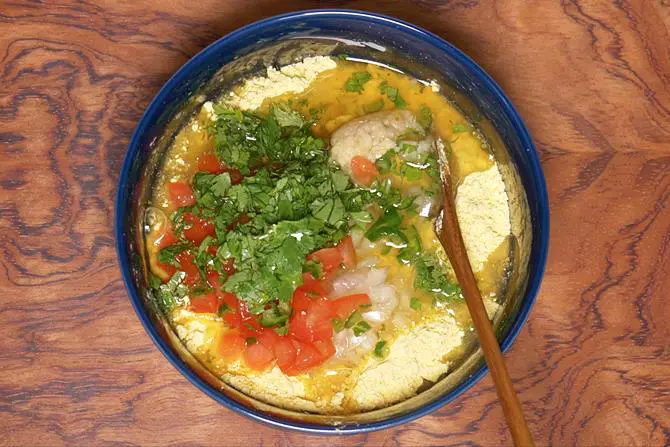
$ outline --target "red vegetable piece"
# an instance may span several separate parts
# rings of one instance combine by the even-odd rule
[[[244,358],[245,362],[249,368],[258,371],[266,370],[272,364],[275,359],[274,351],[263,344],[256,342],[246,347]]]
[[[191,241],[198,246],[207,236],[215,236],[215,228],[214,224],[191,213],[184,213],[183,217],[185,222],[187,223],[187,227],[184,231],[185,238]]]
[[[196,295],[191,297],[190,304],[189,308],[194,312],[199,313],[214,313],[218,311],[219,301],[217,297],[216,292],[213,290],[203,295]]]
[[[168,182],[167,188],[170,200],[176,207],[180,207],[189,206],[195,204],[196,200],[192,190],[191,186],[185,182],[181,181]]]
[[[340,253],[342,259],[342,263],[345,268],[351,269],[355,268],[356,264],[356,256],[352,238],[350,235],[347,235],[338,245],[337,247]]]
[[[354,156],[351,161],[352,174],[355,181],[359,184],[365,186],[370,186],[379,175],[379,173],[374,163],[365,157],[361,156]]]
[[[245,347],[245,339],[238,330],[228,330],[220,337],[218,348],[218,353],[226,360],[231,361],[240,358],[244,351]]]
[[[370,297],[366,294],[354,294],[352,295],[346,296],[332,300],[332,305],[335,316],[341,319],[347,319],[354,311],[358,310],[360,306],[369,305],[371,304]]]
[[[180,270],[185,273],[184,283],[188,285],[193,285],[198,282],[200,278],[198,269],[194,262],[194,257],[190,252],[186,251],[176,256],[176,260],[177,260],[180,266]]]
[[[328,248],[323,248],[315,252],[308,256],[308,259],[312,260],[316,259],[320,262],[325,273],[330,273],[338,269],[342,262],[342,256],[340,250],[334,247]]]

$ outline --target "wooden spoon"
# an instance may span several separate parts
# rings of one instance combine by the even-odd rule
[[[501,405],[516,446],[535,446],[526,422],[517,396],[514,389],[496,337],[494,333],[481,297],[468,257],[457,217],[452,189],[450,172],[443,148],[437,147],[437,153],[441,175],[443,194],[443,211],[436,221],[435,226],[436,233],[447,254],[461,288],[475,328],[478,334],[481,348],[493,379]]]

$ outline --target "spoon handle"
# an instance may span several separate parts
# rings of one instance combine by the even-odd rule
[[[449,258],[461,288],[475,328],[478,334],[482,350],[496,388],[515,446],[535,446],[533,441],[505,363],[497,340],[492,328],[469,261],[457,218],[451,184],[451,179],[449,173],[443,173],[442,179],[444,200],[442,218],[438,236]]]

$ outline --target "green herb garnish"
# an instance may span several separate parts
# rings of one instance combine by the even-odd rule
[[[452,131],[455,133],[460,133],[465,132],[467,131],[467,127],[465,124],[461,123],[457,123],[452,126]]]
[[[380,91],[382,95],[386,95],[394,104],[396,108],[400,108],[401,109],[406,107],[406,103],[402,97],[400,96],[399,91],[396,87],[389,86],[387,82],[383,81],[380,85]]]
[[[356,337],[360,336],[364,333],[371,329],[371,326],[365,321],[359,321],[352,329],[353,332]]]
[[[418,298],[412,297],[409,304],[410,308],[416,311],[418,311],[420,310],[422,306],[421,302]]]
[[[420,125],[427,131],[431,128],[432,123],[433,119],[432,112],[427,106],[422,106],[419,111],[419,114],[417,120]]]
[[[346,81],[345,85],[345,89],[350,92],[357,92],[359,93],[363,91],[363,87],[365,83],[372,79],[372,75],[366,71],[353,73],[351,77]]]
[[[386,358],[389,354],[390,350],[386,341],[382,340],[381,340],[376,343],[373,353],[376,357],[382,359]]]
[[[377,112],[383,109],[384,105],[384,100],[381,98],[377,100],[367,104],[363,105],[363,110],[365,114]]]

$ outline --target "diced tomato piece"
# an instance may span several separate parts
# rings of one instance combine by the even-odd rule
[[[242,326],[242,320],[240,314],[234,311],[232,312],[228,312],[224,313],[222,318],[228,327],[238,329]]]
[[[285,336],[283,336],[274,344],[273,348],[275,356],[277,359],[277,364],[282,371],[283,371],[290,367],[294,362],[296,358],[297,352],[295,347],[289,338]]]
[[[303,285],[299,287],[305,292],[311,295],[316,296],[325,296],[332,292],[332,283],[329,278],[319,279],[315,279],[311,273],[307,272],[303,274]]]
[[[295,338],[300,340],[309,341],[312,339],[312,335],[311,330],[307,323],[307,315],[306,311],[301,311],[296,314],[294,309],[294,314],[289,321],[289,334]]]
[[[350,235],[347,235],[338,245],[337,247],[340,253],[342,259],[342,263],[345,268],[351,269],[355,268],[356,264],[356,256],[352,238]]]
[[[258,336],[256,337],[258,342],[271,349],[273,349],[274,345],[278,342],[281,336],[276,333],[276,331],[270,328],[262,328],[259,332]]]
[[[183,217],[185,222],[187,223],[187,227],[184,231],[184,236],[198,246],[207,236],[215,236],[215,228],[214,224],[191,213],[184,213]]]
[[[333,311],[330,300],[323,298],[312,299],[305,297],[304,299],[301,293],[294,294],[293,307],[294,313],[289,322],[289,333],[297,339],[304,341],[311,341],[332,338],[333,333],[332,322]]]
[[[361,156],[354,156],[351,161],[352,174],[355,181],[359,184],[365,186],[370,186],[379,175],[379,173],[374,163],[365,157]]]
[[[310,298],[306,290],[302,287],[298,287],[294,293],[292,300],[291,305],[293,309],[293,314],[296,315],[303,311],[307,311],[312,301],[312,298]]]
[[[327,248],[323,248],[315,252],[308,256],[308,259],[317,259],[322,265],[323,270],[327,273],[334,271],[339,268],[342,262],[342,257],[340,252],[341,251],[334,247]]]
[[[335,316],[341,319],[346,319],[361,306],[372,304],[367,294],[354,294],[352,295],[346,296],[332,300],[332,305]]]
[[[176,181],[174,182],[169,182],[167,186],[169,198],[174,205],[178,207],[189,206],[195,204],[196,200],[192,190],[191,186],[185,182],[181,181]]]
[[[318,340],[328,340],[332,339],[333,335],[333,324],[331,318],[323,320],[319,320],[310,325],[310,337],[309,341],[314,342]]]
[[[244,356],[244,360],[248,367],[254,370],[261,371],[266,370],[272,363],[275,359],[274,351],[263,344],[256,342],[246,347],[246,350]]]
[[[194,257],[190,252],[186,251],[176,256],[176,260],[177,260],[180,266],[180,270],[185,273],[184,283],[188,285],[192,285],[196,283],[200,278],[199,272],[197,267],[194,262]]]
[[[205,153],[200,156],[198,162],[198,170],[203,171],[214,174],[225,172],[225,165],[221,163],[214,153]]]
[[[239,313],[239,301],[235,295],[231,293],[217,290],[217,295],[220,303],[226,304],[231,312]]]
[[[174,244],[179,241],[178,240],[173,231],[171,226],[167,226],[165,230],[162,235],[157,238],[154,242],[154,244],[159,250]]]
[[[311,343],[294,340],[293,341],[294,346],[297,346],[297,351],[294,363],[288,369],[288,374],[294,375],[307,370],[323,362],[324,359],[319,351]]]
[[[208,270],[207,275],[207,282],[209,286],[215,289],[219,288],[221,285],[220,278],[220,274],[215,270]]]
[[[203,295],[196,295],[191,297],[190,304],[189,308],[194,312],[199,313],[213,313],[217,312],[219,306],[219,302],[216,294],[213,290]]]
[[[321,297],[313,300],[309,307],[307,311],[308,323],[310,326],[314,326],[317,322],[325,320],[330,320],[333,316],[333,312],[332,301],[326,298]]]
[[[245,339],[238,330],[228,330],[223,334],[219,340],[218,353],[226,360],[235,360],[241,357],[245,349]]]
[[[321,339],[323,340],[318,340],[313,343],[314,347],[318,350],[323,360],[324,361],[332,356],[336,353],[336,349],[333,343],[332,339]]]

